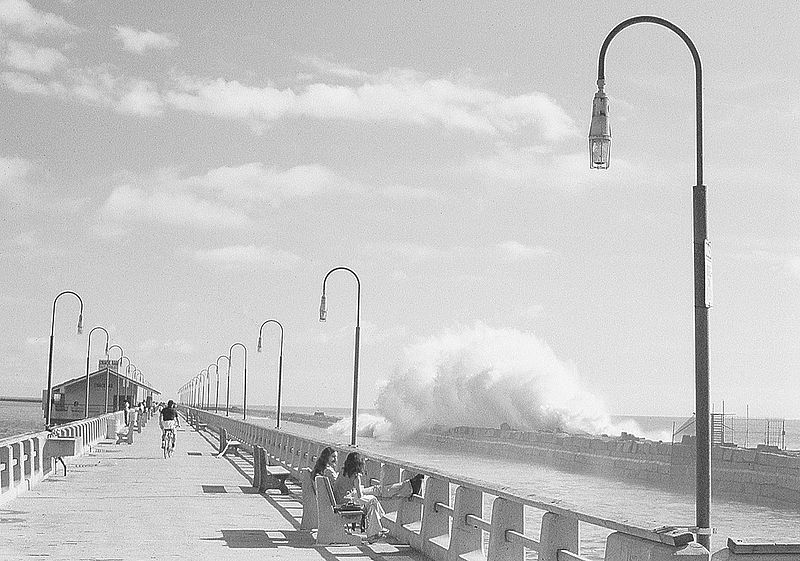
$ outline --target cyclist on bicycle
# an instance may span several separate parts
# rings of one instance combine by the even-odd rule
[[[180,426],[179,418],[176,406],[173,400],[169,400],[166,407],[161,410],[159,421],[159,425],[162,430],[162,448],[166,447],[165,446],[167,430],[172,430],[173,443],[175,436],[175,429]]]

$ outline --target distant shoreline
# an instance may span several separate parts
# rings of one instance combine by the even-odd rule
[[[0,402],[17,402],[36,403],[41,402],[41,398],[29,397],[20,397],[0,396]]]

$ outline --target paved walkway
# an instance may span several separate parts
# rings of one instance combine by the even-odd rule
[[[282,496],[276,490],[260,495],[252,489],[252,457],[231,454],[221,459],[213,456],[217,442],[215,435],[199,433],[184,424],[178,432],[175,456],[165,460],[160,449],[160,428],[152,419],[131,444],[100,443],[90,454],[67,461],[68,471],[65,478],[60,464],[55,474],[0,509],[0,560],[32,559],[113,561],[122,560],[203,560],[374,561],[423,561],[423,557],[404,546],[389,542],[360,546],[316,546],[311,532],[298,530],[302,512],[298,485],[290,485],[291,495]]]

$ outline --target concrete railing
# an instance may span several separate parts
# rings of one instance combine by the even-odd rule
[[[44,431],[14,436],[0,440],[0,506],[23,492],[29,490],[53,471],[56,457],[84,455],[90,447],[111,434],[114,439],[117,426],[122,424],[121,413],[109,413],[101,416],[78,421],[56,427],[51,431]]]
[[[674,528],[651,529],[582,512],[563,503],[515,493],[509,489],[411,464],[342,445],[337,445],[291,434],[195,409],[180,407],[195,425],[201,423],[211,430],[222,432],[250,448],[259,447],[266,451],[270,464],[284,466],[298,479],[302,468],[312,468],[321,449],[330,445],[339,451],[340,462],[350,450],[357,450],[366,458],[367,474],[371,483],[393,484],[418,473],[426,475],[424,491],[410,500],[387,502],[385,525],[393,536],[435,561],[524,561],[526,551],[536,551],[541,561],[581,560],[579,526],[586,523],[611,532],[606,541],[606,560],[639,559],[658,559],[679,556],[684,560],[709,558],[709,552],[693,540],[693,534]],[[531,510],[541,513],[541,526],[537,535],[525,526],[526,513]]]

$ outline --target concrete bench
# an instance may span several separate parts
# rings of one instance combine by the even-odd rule
[[[52,457],[61,462],[64,470],[65,477],[67,473],[67,468],[63,458],[80,455],[81,450],[80,437],[51,437],[45,440],[44,449],[44,458]]]
[[[263,467],[261,486],[265,489],[279,489],[282,495],[290,494],[285,482],[290,474],[289,470],[280,466],[270,466],[268,465]]]

